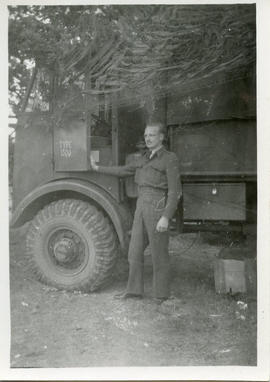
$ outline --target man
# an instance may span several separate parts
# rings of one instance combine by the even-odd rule
[[[106,167],[96,165],[95,161],[91,158],[92,169],[95,171],[118,176],[126,176],[135,175],[135,181],[138,186],[138,198],[134,218],[128,255],[129,265],[129,276],[126,291],[122,294],[115,297],[121,298],[127,298],[142,297],[144,290],[144,282],[143,278],[144,264],[144,251],[147,245],[150,245],[153,267],[153,294],[156,301],[160,303],[168,298],[170,294],[169,255],[168,251],[169,237],[169,222],[177,208],[178,202],[181,196],[181,186],[178,160],[175,154],[166,150],[163,145],[165,134],[162,124],[158,123],[148,124],[145,130],[144,137],[148,151],[134,164],[123,166],[116,166]]]

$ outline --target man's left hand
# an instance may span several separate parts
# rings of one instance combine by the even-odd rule
[[[168,218],[167,218],[163,216],[159,219],[159,220],[157,224],[156,229],[159,232],[166,232],[168,230],[169,222]]]

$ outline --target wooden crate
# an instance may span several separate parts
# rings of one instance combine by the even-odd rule
[[[245,260],[223,259],[216,259],[214,263],[214,267],[215,287],[217,293],[245,293],[247,290],[246,286],[245,267]]]

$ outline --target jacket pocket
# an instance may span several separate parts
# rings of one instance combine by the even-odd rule
[[[156,202],[155,209],[157,211],[161,211],[165,208],[166,204],[166,198],[165,196],[163,197],[159,200]]]

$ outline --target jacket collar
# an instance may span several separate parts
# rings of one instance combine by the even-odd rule
[[[160,157],[163,153],[165,149],[164,146],[162,146],[156,151],[154,151],[153,156],[152,155],[151,159],[155,157],[155,156]],[[149,149],[147,152],[147,157],[149,160],[151,153],[151,152]]]
[[[153,154],[156,155],[159,157],[162,155],[165,149],[164,146],[162,146]]]

